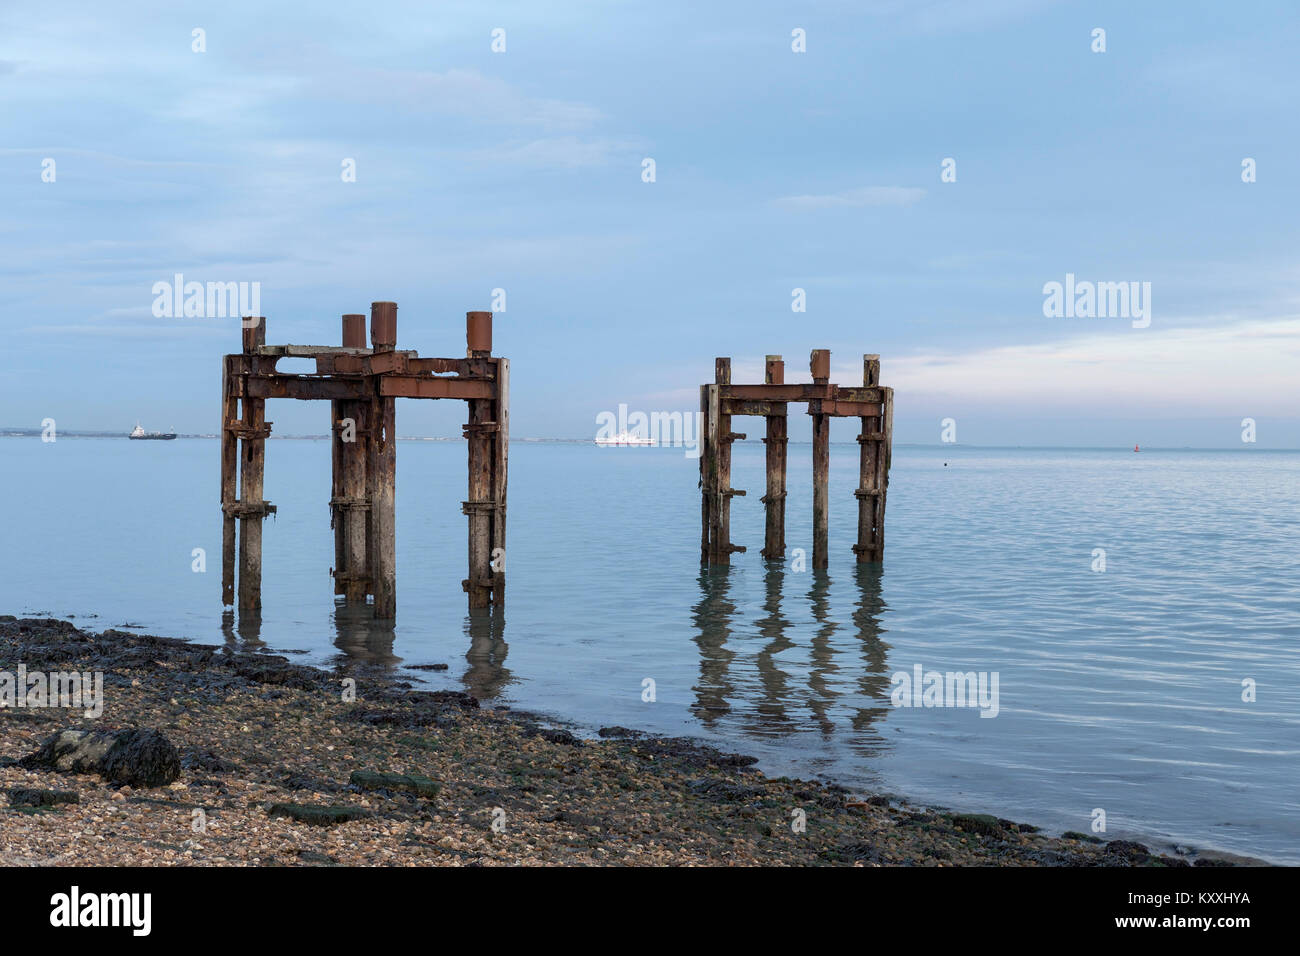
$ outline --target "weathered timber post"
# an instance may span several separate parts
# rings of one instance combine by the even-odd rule
[[[365,424],[368,402],[354,400],[337,400],[332,402],[331,426],[335,482],[330,505],[336,545],[335,593],[344,595],[346,604],[364,604],[370,589],[368,519],[370,505],[367,486],[367,467],[370,450]],[[360,313],[342,316],[342,344],[345,348],[362,350],[366,348],[366,317]]]
[[[468,595],[470,609],[488,607],[492,603],[493,577],[491,558],[493,543],[493,520],[496,504],[493,476],[495,462],[493,404],[491,399],[470,399],[468,403],[468,423],[463,427],[468,446],[468,470],[467,499],[461,507],[468,518],[468,577],[463,585]],[[488,375],[495,371],[491,359],[491,312],[467,311],[466,336],[471,373]]]
[[[729,358],[716,359],[714,384],[701,386],[700,473],[701,503],[701,559],[703,564],[727,564],[731,553],[746,550],[729,542],[730,497],[746,493],[730,487],[731,443],[746,436],[730,431],[733,415],[764,416],[766,423],[766,520],[763,555],[768,561],[782,559],[785,551],[785,504],[787,496],[788,410],[790,402],[806,402],[813,430],[813,568],[827,568],[829,561],[829,470],[830,418],[857,417],[863,421],[861,476],[857,492],[860,502],[858,543],[853,547],[859,561],[879,561],[883,550],[884,509],[892,440],[892,390],[879,385],[879,356],[864,356],[864,386],[843,387],[830,383],[830,352],[819,348],[809,355],[813,384],[784,384],[784,363],[780,355],[767,355],[763,384],[732,384]]]
[[[885,406],[882,400],[880,417],[861,416],[861,433],[857,439],[860,444],[860,469],[859,488],[854,492],[858,500],[858,528],[857,543],[853,548],[858,563],[879,562],[883,539],[883,510],[880,506],[883,494],[882,476],[884,432],[883,426]],[[863,356],[863,386],[878,387],[880,380],[880,357],[874,353]]]
[[[812,417],[813,449],[813,568],[824,568],[828,567],[828,500],[829,444],[829,416],[823,412],[821,399],[815,399],[809,402],[809,413]],[[819,349],[811,351],[810,366],[814,384],[823,386],[829,384],[830,350]]]
[[[785,509],[788,435],[787,426],[787,408],[784,403],[770,402],[765,418],[766,430],[764,441],[766,448],[766,493],[761,499],[765,506],[765,542],[761,555],[768,560],[783,560],[785,551]],[[766,359],[764,383],[768,385],[784,385],[784,363],[780,355],[768,355]]]
[[[493,503],[491,540],[492,556],[492,604],[498,607],[504,606],[505,587],[507,488],[509,426],[509,359],[495,357],[496,397],[492,414],[497,426],[492,433],[492,482],[491,486]],[[491,343],[489,334],[488,347],[490,352]]]
[[[242,427],[240,433],[242,444],[240,475],[239,524],[239,607],[241,611],[258,611],[261,607],[262,527],[267,511],[263,495],[265,441],[270,426],[265,420],[265,398],[251,396],[251,377],[262,371],[258,348],[266,343],[266,317],[249,317],[244,319],[243,336],[243,379],[244,387]]]
[[[879,452],[876,461],[876,487],[875,522],[877,530],[876,547],[876,561],[883,561],[885,516],[890,467],[892,462],[893,396],[893,388],[882,388],[882,435]]]
[[[716,459],[713,433],[716,424],[714,386],[702,385],[700,389],[700,427],[699,486],[701,490],[701,564],[710,564],[713,559],[713,492],[716,475]]]
[[[373,585],[375,618],[383,620],[395,619],[396,583],[395,560],[395,469],[396,465],[395,398],[384,394],[384,375],[370,376],[374,389],[369,418],[369,460],[366,478],[367,495],[370,506],[370,553],[369,567]],[[375,353],[393,352],[396,342],[396,304],[392,302],[373,302],[371,312],[371,345]]]
[[[242,357],[229,355],[223,357],[221,424],[220,436],[221,446],[221,485],[220,489],[223,518],[222,555],[222,606],[232,606],[235,602],[236,518],[235,510],[238,504],[237,486],[239,465],[238,430],[240,424],[236,386],[238,371],[236,364],[242,361]]]
[[[731,465],[732,455],[731,428],[732,416],[726,412],[720,401],[717,419],[717,430],[715,434],[717,469],[716,489],[715,550],[717,564],[730,564],[730,533]],[[731,384],[731,362],[729,357],[717,357],[715,361],[715,385]]]

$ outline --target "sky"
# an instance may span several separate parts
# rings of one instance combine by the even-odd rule
[[[465,311],[492,308],[494,289],[505,289],[505,310],[495,316],[495,351],[512,359],[512,434],[517,437],[593,437],[600,412],[694,410],[719,354],[733,358],[733,381],[760,381],[764,354],[783,354],[789,381],[808,381],[807,352],[830,348],[834,382],[860,385],[862,353],[880,353],[883,382],[895,389],[895,442],[938,443],[948,418],[960,444],[1241,447],[1242,419],[1254,418],[1258,448],[1300,448],[1300,168],[1298,8],[1291,3],[1074,3],[1045,0],[856,0],[849,2],[294,3],[70,2],[40,12],[0,2],[0,427],[129,430],[138,419],[149,428],[216,432],[221,354],[239,350],[237,319],[154,315],[155,282],[258,282],[270,343],[339,344],[339,315],[396,300],[399,345],[427,356],[463,356]],[[1149,325],[1125,316],[1046,316],[1044,286],[1067,278],[1149,288]],[[399,403],[398,434],[459,436],[463,403]],[[267,409],[278,433],[325,432],[328,412],[321,404],[280,401]],[[851,440],[857,422],[836,424],[834,440]],[[792,416],[792,438],[807,437],[806,416]]]

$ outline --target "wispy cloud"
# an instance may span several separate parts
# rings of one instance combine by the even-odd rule
[[[828,194],[808,194],[783,197],[775,201],[780,205],[797,209],[811,209],[882,206],[906,206],[920,201],[926,194],[926,190],[916,187],[884,186],[869,186]]]
[[[937,402],[1010,410],[1089,409],[1144,414],[1157,413],[1273,415],[1295,417],[1300,406],[1300,381],[1294,373],[1300,358],[1300,316],[1275,320],[1238,322],[1230,325],[1100,332],[1053,343],[1014,345],[963,352],[931,352],[888,358],[882,363],[882,379],[906,396],[910,405],[928,405]],[[833,369],[841,381],[853,381],[860,368],[845,366]]]

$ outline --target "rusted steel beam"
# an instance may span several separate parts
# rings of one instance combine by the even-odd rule
[[[254,353],[262,357],[279,358],[286,357],[309,358],[329,358],[338,356],[369,355],[372,351],[365,345],[363,337],[361,345],[357,347],[339,346],[317,346],[288,344],[259,346]]]
[[[388,374],[379,379],[380,395],[395,397],[472,400],[495,398],[495,383],[490,381],[424,377],[409,375]]]
[[[461,375],[468,375],[468,364],[466,359],[430,357],[426,358],[418,358],[413,355],[408,363],[408,370],[412,373],[437,373],[441,374],[454,373]]]
[[[830,400],[820,402],[820,410],[822,414],[840,417],[880,417],[882,407],[880,403],[856,402],[848,401]]]
[[[299,400],[341,400],[348,399],[363,400],[373,393],[365,378],[336,378],[290,375],[275,373],[254,373],[246,376],[245,396],[250,399],[284,398]]]
[[[724,399],[722,404],[725,413],[735,416],[757,416],[764,417],[775,414],[785,414],[786,402],[754,401],[731,399]]]
[[[722,399],[732,401],[779,402],[804,402],[819,400],[880,403],[882,392],[880,388],[841,387],[826,383],[797,383],[793,384],[752,384],[728,385],[722,388]]]

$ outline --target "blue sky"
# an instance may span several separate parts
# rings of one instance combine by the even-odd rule
[[[1023,0],[808,3],[377,3],[64,3],[37,16],[13,4],[0,12],[0,426],[34,426],[51,416],[64,428],[216,430],[220,354],[238,347],[231,319],[155,319],[152,286],[180,271],[189,281],[259,281],[271,342],[337,344],[340,316],[383,298],[399,302],[399,344],[427,355],[463,355],[464,311],[489,307],[493,288],[506,289],[508,310],[496,318],[496,351],[511,357],[513,429],[517,436],[591,436],[600,411],[693,409],[716,354],[732,356],[736,380],[757,379],[765,352],[785,354],[789,380],[805,380],[808,350],[831,348],[836,381],[858,385],[862,352],[881,352],[884,381],[897,389],[896,441],[938,442],[941,418],[955,418],[960,443],[1240,446],[1241,418],[1256,418],[1259,447],[1300,447],[1300,271],[1297,266],[1300,70],[1294,63],[1300,13],[1287,3],[1071,3]],[[1045,318],[1042,287],[1070,273],[1088,280],[1151,282],[1151,325],[1138,330],[1125,318]],[[398,433],[459,435],[460,403],[402,402]],[[269,410],[279,432],[324,431],[323,407],[282,402]],[[806,289],[807,312],[791,312],[792,289]],[[807,52],[791,52],[792,29],[806,30]],[[941,162],[955,159],[957,182],[940,182]],[[1243,158],[1257,161],[1257,182],[1242,183]],[[506,52],[491,52],[492,29],[506,30]],[[341,181],[343,159],[356,159],[356,183]],[[1095,27],[1106,29],[1106,53],[1091,51]],[[206,53],[192,52],[192,29],[206,31]],[[642,182],[643,158],[656,160],[656,182]],[[42,182],[43,159],[56,160],[56,181]]]

